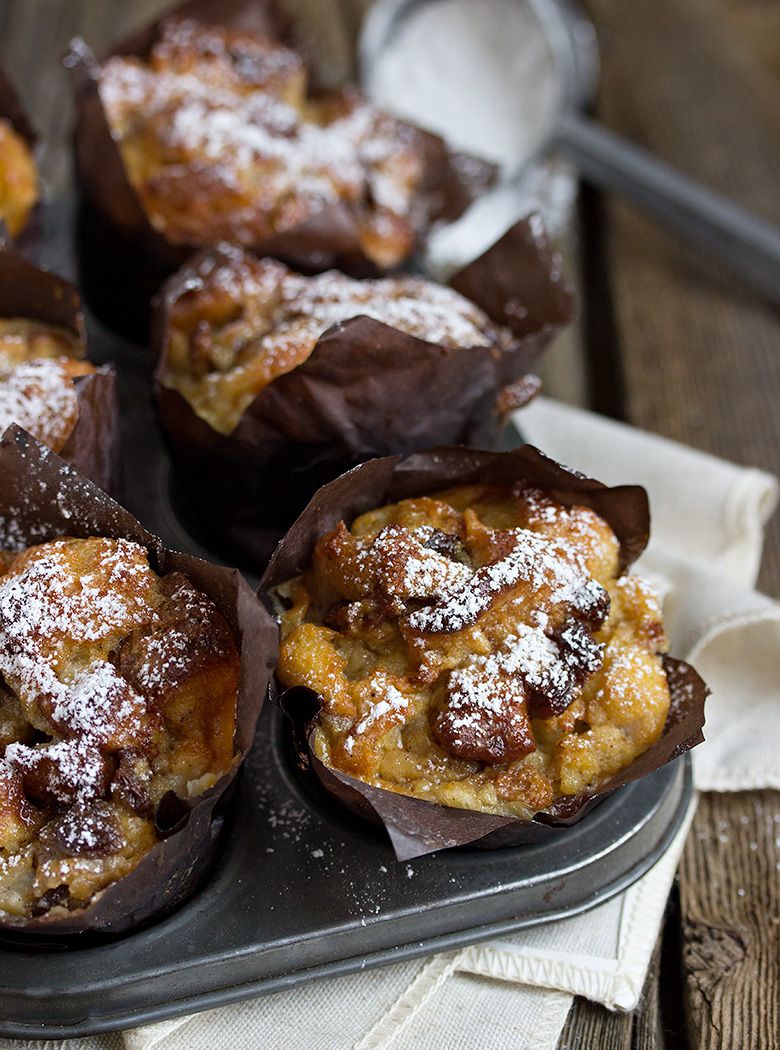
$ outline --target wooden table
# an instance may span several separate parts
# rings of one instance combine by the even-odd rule
[[[571,343],[551,353],[544,370],[548,393],[582,401],[601,411],[722,456],[780,473],[780,313],[621,203],[587,190],[582,194],[580,282],[583,293],[577,354],[582,367],[571,382]],[[578,999],[561,1040],[561,1050],[630,1050],[671,1047],[770,1049],[780,1046],[780,904],[777,843],[780,797],[768,791],[702,797],[640,1007],[633,1015],[617,1015]],[[604,73],[596,112],[609,126],[774,222],[780,224],[780,2],[768,0],[589,0],[587,5],[600,33]],[[44,141],[43,168],[51,193],[66,188],[69,177],[69,90],[59,62],[70,36],[80,32],[96,49],[169,7],[168,0],[0,0],[0,56],[20,88]],[[287,0],[295,8],[317,9],[318,46],[332,69],[347,72],[351,61],[349,44],[367,0]],[[780,518],[769,529],[761,583],[767,592],[780,597]]]

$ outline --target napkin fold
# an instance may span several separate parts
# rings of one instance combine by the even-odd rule
[[[555,1050],[574,995],[583,995],[614,1009],[633,1009],[638,1002],[695,802],[671,846],[651,870],[625,892],[585,914],[478,945],[377,970],[314,982],[301,988],[124,1033],[67,1043],[67,1050],[212,1050],[216,1047],[247,1050],[261,1044],[278,1050],[303,1050],[315,1044],[333,1050],[471,1050]],[[648,488],[653,515],[653,540],[637,567],[661,585],[667,628],[675,654],[691,660],[711,687],[704,744],[692,752],[696,789],[726,791],[780,786],[780,720],[776,716],[780,663],[780,606],[752,590],[759,567],[765,525],[778,500],[778,482],[763,471],[741,467],[592,414],[541,397],[516,419],[525,439],[561,461],[610,484],[639,483]],[[0,1040],[1,1050],[18,1050],[43,1044]]]

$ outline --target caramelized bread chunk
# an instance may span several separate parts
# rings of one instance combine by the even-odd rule
[[[212,602],[179,573],[161,577],[151,568],[145,548],[124,539],[56,539],[0,560],[0,912],[27,918],[50,910],[81,908],[105,887],[130,872],[160,838],[154,820],[156,807],[169,791],[184,799],[199,796],[232,767],[239,659],[229,627]]]
[[[276,590],[281,606],[282,642],[277,675],[284,686],[305,685],[320,695],[323,705],[312,736],[315,754],[326,764],[382,788],[451,806],[525,818],[563,798],[598,788],[661,737],[669,710],[670,694],[661,656],[667,646],[658,602],[646,582],[620,573],[619,542],[610,526],[589,507],[561,505],[551,494],[521,483],[513,489],[488,486],[461,486],[427,498],[408,499],[361,515],[348,529],[344,522],[317,542],[309,568]]]

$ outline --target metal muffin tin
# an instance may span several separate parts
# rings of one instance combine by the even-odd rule
[[[459,849],[398,863],[384,833],[348,814],[295,768],[283,716],[267,703],[229,815],[220,858],[208,882],[193,899],[155,925],[115,941],[25,946],[0,943],[0,1036],[23,1038],[72,1037],[130,1027],[291,987],[322,976],[342,974],[483,940],[586,910],[616,894],[648,870],[671,842],[685,815],[692,790],[689,758],[683,758],[614,793],[573,827],[561,830],[546,844],[499,850]],[[96,324],[90,324],[91,355],[100,360],[113,360],[119,373],[123,415],[125,505],[169,545],[207,556],[179,523],[169,496],[169,466],[150,405],[148,352],[120,341]],[[46,261],[67,273],[69,268],[61,239],[51,241]]]

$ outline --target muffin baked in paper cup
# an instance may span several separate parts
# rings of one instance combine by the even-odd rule
[[[106,491],[114,494],[118,491],[120,434],[115,373],[113,367],[104,364],[91,374],[76,377],[74,381],[79,411],[75,425],[59,455],[67,462]],[[23,318],[66,329],[85,346],[86,336],[81,301],[76,289],[67,281],[30,263],[0,238],[0,318]]]
[[[239,572],[164,547],[160,539],[148,532],[132,515],[21,428],[12,425],[0,439],[0,549],[18,549],[61,536],[78,537],[102,536],[127,539],[146,547],[152,568],[160,574],[180,572],[213,601],[233,634],[240,658],[233,765],[213,787],[194,799],[165,796],[154,815],[161,839],[128,875],[98,892],[89,906],[61,915],[50,913],[28,919],[13,919],[0,913],[0,931],[5,936],[21,935],[124,934],[184,901],[200,885],[214,857],[217,840],[226,816],[219,808],[253,742],[256,724],[276,659],[278,643],[278,627]]]
[[[65,63],[73,70],[76,108],[75,160],[80,202],[78,246],[81,285],[88,303],[101,320],[132,338],[146,343],[150,301],[166,277],[184,263],[201,244],[175,245],[151,224],[128,178],[117,143],[113,139],[99,94],[100,62],[115,56],[147,57],[159,36],[162,24],[169,18],[187,18],[199,23],[270,37],[299,51],[293,21],[274,0],[187,0],[96,59],[84,41],[74,40]],[[245,247],[278,258],[308,273],[337,267],[357,275],[377,275],[380,271],[361,249],[355,215],[343,202],[329,205],[295,227]],[[496,166],[475,158],[450,153],[440,137],[416,127],[423,149],[427,173],[418,198],[430,221],[455,220],[477,196],[495,181]]]
[[[197,283],[199,269],[230,256],[231,248],[218,248],[197,257],[164,285],[154,316],[152,342],[158,356],[155,377],[156,404],[176,468],[174,478],[180,509],[201,540],[261,568],[285,528],[291,523],[317,488],[368,457],[407,453],[434,445],[453,444],[494,447],[504,423],[504,413],[534,395],[539,383],[528,376],[556,329],[571,320],[574,298],[536,215],[513,226],[493,247],[454,276],[451,285],[514,335],[512,347],[500,351],[491,346],[451,348],[426,341],[365,316],[356,316],[326,330],[305,362],[273,380],[252,402],[228,436],[212,428],[178,391],[164,385],[172,307]]]
[[[449,807],[368,784],[325,764],[312,752],[312,735],[322,703],[316,692],[301,686],[284,690],[275,679],[271,694],[289,717],[302,776],[315,776],[326,792],[359,816],[384,826],[400,861],[443,849],[470,844],[483,848],[498,848],[549,840],[583,817],[595,804],[617,788],[650,773],[703,741],[704,705],[708,689],[692,666],[667,656],[663,658],[671,694],[671,706],[661,738],[597,790],[562,798],[530,820]],[[368,510],[411,497],[429,495],[456,485],[491,484],[510,486],[521,479],[546,490],[561,504],[589,506],[610,524],[620,543],[622,571],[642,553],[649,536],[649,514],[646,492],[639,486],[610,487],[565,468],[529,445],[507,452],[493,452],[455,448],[433,449],[408,456],[377,459],[357,467],[320,490],[278,546],[258,589],[271,608],[270,591],[306,568],[318,538],[335,528],[341,520],[348,524]]]

